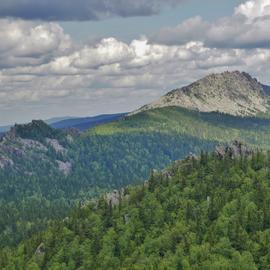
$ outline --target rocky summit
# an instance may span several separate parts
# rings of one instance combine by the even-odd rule
[[[175,106],[203,112],[217,112],[229,114],[237,116],[253,116],[269,112],[270,98],[267,91],[268,87],[262,84],[245,72],[233,71],[235,72],[225,72],[217,74],[211,74],[185,87],[171,91],[157,101],[147,105],[134,112],[135,113],[151,109],[171,106]]]

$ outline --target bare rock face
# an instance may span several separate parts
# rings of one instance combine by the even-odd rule
[[[119,205],[120,201],[124,199],[129,199],[129,195],[125,194],[125,190],[123,188],[119,190],[115,190],[109,193],[106,193],[105,196],[105,200],[108,202],[106,203],[113,205],[111,206],[115,206]]]
[[[27,176],[31,176],[35,173],[30,170],[28,164],[32,164],[33,169],[37,161],[45,163],[57,170],[58,169],[64,176],[68,176],[71,172],[72,168],[71,162],[67,161],[63,162],[61,157],[57,157],[48,150],[52,149],[62,157],[67,156],[68,144],[66,149],[62,144],[62,142],[72,144],[73,140],[72,134],[64,131],[53,129],[41,120],[34,120],[30,123],[21,125],[16,125],[8,132],[6,132],[0,140],[0,169],[5,170],[16,169],[22,175]]]
[[[18,147],[6,144],[2,144],[4,145],[0,145],[0,150],[7,154],[8,155],[10,155],[22,158],[25,154],[25,153],[22,148],[21,150],[19,147]]]
[[[14,162],[10,159],[0,155],[0,169],[4,169],[8,167],[12,167],[14,164]]]
[[[202,112],[218,112],[240,116],[253,116],[262,113],[266,113],[270,107],[270,98],[265,91],[265,86],[261,84],[255,79],[248,74],[243,72],[236,71],[234,72],[226,72],[218,74],[212,74],[188,86],[170,92],[157,101],[143,107],[131,114],[133,114],[151,109],[171,106],[175,106],[195,110]]]
[[[60,153],[65,154],[67,150],[60,144],[58,140],[54,139],[46,138],[46,142],[58,153]]]
[[[48,151],[47,147],[45,146],[41,143],[35,140],[30,139],[26,139],[18,138],[17,140],[22,144],[23,148],[23,149],[27,150],[25,149],[34,149],[36,150],[45,152]]]
[[[113,190],[115,191],[106,194],[105,197],[105,198],[108,203],[111,203],[112,206],[114,206],[118,205],[120,201],[123,196],[123,191],[121,190],[117,191],[119,190]]]
[[[41,243],[37,248],[35,252],[35,256],[36,260],[40,261],[41,260],[42,260],[45,255],[45,247],[44,243]]]
[[[64,162],[57,160],[56,163],[57,161],[59,171],[60,171],[66,176],[68,176],[71,172],[72,168],[72,164],[69,162]]]
[[[238,157],[241,156],[248,156],[253,154],[254,152],[254,150],[253,150],[245,144],[241,142],[236,140],[237,141],[233,141],[230,145],[218,145],[216,148],[216,154],[221,158],[228,156],[232,158]]]

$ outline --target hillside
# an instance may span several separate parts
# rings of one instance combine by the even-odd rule
[[[162,169],[173,161],[183,158],[191,153],[198,153],[202,150],[212,150],[218,142],[225,143],[234,139],[240,139],[256,147],[270,148],[270,120],[251,117],[247,118],[237,117],[216,113],[200,113],[177,107],[168,107],[148,111],[124,118],[118,121],[97,127],[81,134],[70,131],[54,130],[42,122],[38,121],[28,125],[16,126],[14,131],[5,136],[0,143],[0,217],[0,244],[5,245],[14,244],[42,228],[52,219],[63,217],[74,205],[92,198],[105,191],[123,187],[130,184],[138,184],[148,177],[152,169]]]
[[[148,176],[152,168],[162,168],[173,160],[180,158],[192,151],[199,151],[199,145],[206,149],[211,148],[213,143],[182,135],[176,137],[165,134],[146,133],[142,134],[122,134],[118,136],[80,135],[71,131],[64,131],[52,129],[42,121],[35,121],[26,125],[17,125],[1,139],[0,144],[0,242],[0,246],[14,244],[43,228],[52,220],[63,217],[70,208],[83,201],[88,200],[104,191],[124,186],[128,184],[140,182]]]
[[[269,87],[262,84],[248,74],[243,72],[236,71],[234,72],[226,72],[218,74],[211,74],[187,86],[180,89],[175,89],[151,104],[147,105],[136,111],[132,114],[151,109],[172,106],[176,106],[198,111],[203,112],[218,112],[240,116],[254,116],[260,114],[266,113],[269,111],[270,99],[268,94],[269,92]]]
[[[31,238],[23,243],[15,250],[2,250],[0,257],[0,268],[4,270],[11,269],[72,269],[112,269],[116,270],[155,269],[213,270],[220,269],[245,270],[262,270],[269,269],[270,251],[269,239],[270,235],[270,219],[269,202],[270,194],[269,175],[270,171],[268,154],[251,150],[241,144],[237,143],[230,147],[219,147],[217,152],[209,154],[203,153],[197,157],[189,157],[182,161],[173,163],[169,168],[160,172],[155,172],[145,184],[108,194],[98,200],[79,208],[63,220],[51,226],[44,232]]]
[[[107,114],[90,117],[58,117],[49,119],[44,121],[46,124],[53,128],[60,129],[71,129],[73,128],[82,131],[95,127],[95,126],[118,120],[126,115],[126,113],[118,113],[116,114]],[[12,127],[12,125],[8,125],[6,126],[0,126],[0,136],[5,133],[9,131]]]
[[[270,131],[270,119],[266,118],[252,117],[239,117],[215,112],[207,113],[189,110],[179,107],[174,107],[167,107],[148,110],[143,112],[126,117],[121,121],[115,122],[100,126],[90,130],[81,136],[91,136],[95,135],[104,136],[117,136],[121,134],[126,134],[131,136],[133,134],[141,134],[141,135],[153,133],[154,134],[166,134],[170,136],[176,136],[183,135],[202,140],[207,140],[215,142],[226,142],[237,139],[242,140],[252,145],[263,147],[268,149],[270,145],[269,133]]]
[[[110,122],[115,121],[120,119],[126,115],[126,113],[119,113],[117,114],[110,114],[100,115],[92,117],[74,118],[61,120],[61,121],[54,122],[50,124],[51,127],[59,129],[65,129],[74,128],[79,130],[82,131],[92,128],[98,125],[104,124]]]

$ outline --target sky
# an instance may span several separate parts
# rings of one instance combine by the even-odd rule
[[[79,0],[2,0],[0,7],[0,125],[28,122],[34,119],[44,119],[63,116],[87,116],[100,114],[132,111],[145,104],[155,100],[170,90],[186,85],[210,73],[237,70],[248,72],[263,83],[270,85],[270,0],[228,0],[224,1],[208,0],[201,1],[197,0]]]

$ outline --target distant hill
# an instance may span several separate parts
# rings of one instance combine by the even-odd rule
[[[106,114],[90,117],[73,117],[69,116],[63,117],[57,117],[48,119],[44,121],[47,124],[54,128],[58,129],[75,128],[82,131],[96,126],[102,124],[117,120],[126,115],[128,113],[118,113],[116,114]],[[11,129],[12,125],[8,125],[4,126],[0,126],[0,135],[1,137],[1,133],[5,133]]]
[[[263,85],[264,92],[268,95],[270,96],[270,86],[266,85]]]
[[[70,119],[74,119],[78,117],[69,116],[65,116],[63,117],[55,117],[45,120],[44,122],[48,124],[49,125],[50,125],[54,123]]]
[[[50,125],[56,122],[63,121],[63,120],[72,119],[76,118],[77,117],[72,117],[68,116],[66,117],[57,117],[48,119],[44,121],[46,124]],[[9,131],[13,126],[14,125],[6,125],[4,126],[0,126],[0,133],[4,133]]]
[[[67,119],[60,121],[55,122],[51,124],[50,123],[51,127],[59,129],[71,128],[75,128],[82,131],[96,126],[99,125],[113,121],[115,121],[125,116],[127,114],[125,113],[119,113],[117,114],[108,114],[100,115],[92,117],[75,118]]]
[[[219,112],[239,116],[251,116],[260,115],[265,113],[269,113],[270,103],[270,87],[263,85],[253,78],[248,73],[236,71],[234,72],[225,72],[217,74],[211,74],[185,87],[171,91],[156,101],[150,104],[144,106],[140,109],[134,112],[135,113],[151,109],[172,106],[181,107],[202,112]]]
[[[12,125],[8,125],[6,126],[0,126],[0,133],[4,133],[10,130],[11,126]]]

